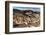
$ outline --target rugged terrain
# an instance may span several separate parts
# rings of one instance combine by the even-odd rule
[[[16,12],[14,12],[14,14],[13,14],[13,27],[31,27],[31,26],[37,27],[40,26],[40,12],[34,12],[32,10],[24,10],[24,11],[19,11],[18,9]],[[18,12],[19,11],[19,12]]]

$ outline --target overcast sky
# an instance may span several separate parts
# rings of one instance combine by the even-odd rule
[[[13,9],[25,10],[31,10],[40,12],[40,8],[32,7],[13,7]]]

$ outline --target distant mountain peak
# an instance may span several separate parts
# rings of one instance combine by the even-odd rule
[[[13,13],[15,13],[26,14],[38,13],[40,12],[35,12],[31,10],[23,10],[13,9]]]

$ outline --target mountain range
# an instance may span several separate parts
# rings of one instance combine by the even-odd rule
[[[23,10],[13,9],[13,14],[18,13],[22,14],[29,13],[35,13],[40,14],[40,12],[35,11],[37,12],[35,12],[31,10]]]

